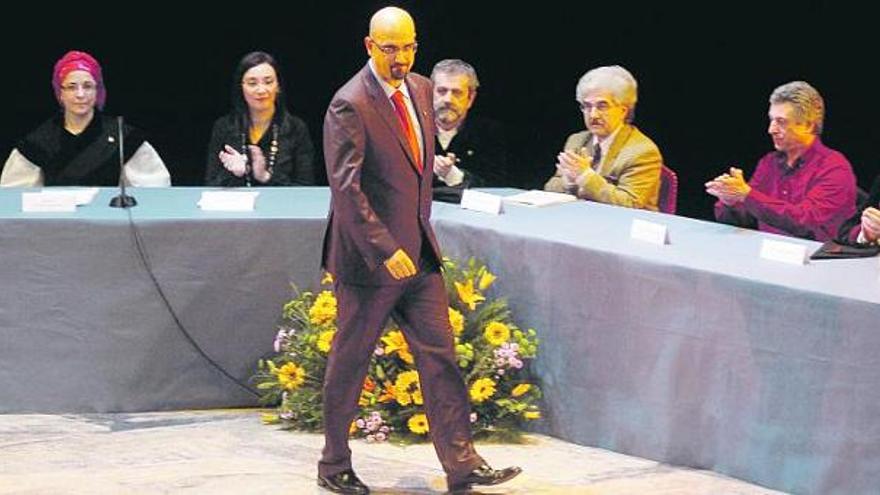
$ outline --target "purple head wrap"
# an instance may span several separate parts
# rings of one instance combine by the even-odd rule
[[[87,71],[94,79],[97,85],[96,105],[99,109],[103,109],[106,99],[106,89],[103,82],[101,66],[96,59],[86,52],[76,51],[69,51],[55,63],[53,72],[52,83],[56,96],[60,103],[61,84],[65,77],[71,72],[77,70]]]

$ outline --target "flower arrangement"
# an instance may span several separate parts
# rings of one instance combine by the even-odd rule
[[[445,258],[443,264],[444,277],[450,302],[449,312],[450,330],[454,335],[455,349],[459,367],[469,392],[472,410],[470,417],[475,436],[511,441],[518,439],[523,422],[541,418],[537,403],[542,395],[528,368],[537,353],[539,341],[534,329],[523,330],[514,323],[505,299],[488,296],[497,279],[486,266],[472,258],[462,265]],[[336,298],[329,288],[333,278],[328,274],[321,283],[324,288],[319,293],[295,291],[295,297],[283,307],[283,322],[274,341],[274,353],[259,361],[254,381],[261,394],[261,403],[276,405],[275,412],[264,415],[264,421],[299,430],[318,431],[322,426],[321,391],[326,362],[336,330]],[[390,440],[416,441],[425,439],[431,429],[424,411],[418,372],[403,332],[390,320],[375,350],[359,401],[362,413],[351,424],[350,434],[374,443]]]

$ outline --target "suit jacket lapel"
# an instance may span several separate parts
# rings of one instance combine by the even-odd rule
[[[433,147],[434,137],[433,133],[428,133],[429,129],[433,129],[433,122],[430,121],[429,113],[426,108],[433,105],[432,101],[426,101],[420,97],[423,93],[412,78],[408,78],[408,89],[413,102],[415,111],[418,117],[425,158],[426,158],[429,152],[433,153]],[[422,162],[428,161],[426,159]]]
[[[362,69],[363,77],[369,96],[373,99],[373,104],[382,119],[395,137],[398,143],[407,157],[413,170],[418,172],[415,160],[396,114],[392,107],[392,104],[379,83],[368,66],[366,66]]]
[[[617,157],[633,131],[632,125],[625,124],[624,125],[617,134],[608,151],[607,156],[603,160],[602,175],[608,175]]]

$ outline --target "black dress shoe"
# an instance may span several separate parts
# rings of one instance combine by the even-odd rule
[[[353,470],[349,469],[330,476],[323,476],[319,474],[317,478],[317,484],[321,487],[336,493],[355,495],[363,495],[371,493],[369,489],[356,475]]]
[[[471,472],[460,482],[450,487],[450,491],[454,494],[461,493],[467,493],[470,489],[472,485],[495,485],[506,482],[515,477],[523,471],[518,467],[510,467],[498,470],[494,469],[485,464],[480,466]]]

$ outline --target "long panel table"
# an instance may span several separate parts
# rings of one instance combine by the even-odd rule
[[[508,204],[500,217],[435,203],[434,224],[446,253],[455,257],[478,256],[500,277],[494,290],[508,297],[520,326],[536,328],[543,339],[535,367],[545,392],[545,418],[538,428],[562,439],[677,464],[706,468],[793,493],[876,493],[880,483],[880,265],[877,258],[812,262],[801,267],[759,259],[758,252],[765,238],[800,243],[812,251],[818,244],[691,219],[582,202],[537,209]],[[69,412],[146,410],[253,405],[255,398],[208,366],[178,331],[135,251],[126,211],[105,207],[114,191],[102,190],[95,202],[72,214],[24,214],[19,211],[20,191],[0,191],[0,274],[4,286],[0,302],[0,412]],[[201,212],[195,205],[202,188],[134,190],[140,205],[130,211],[157,280],[182,323],[207,354],[242,381],[253,372],[255,361],[270,348],[281,306],[291,295],[290,283],[313,289],[318,280],[320,246],[329,196],[324,188],[263,189],[253,213]],[[660,246],[629,239],[633,218],[666,224],[671,244]]]

